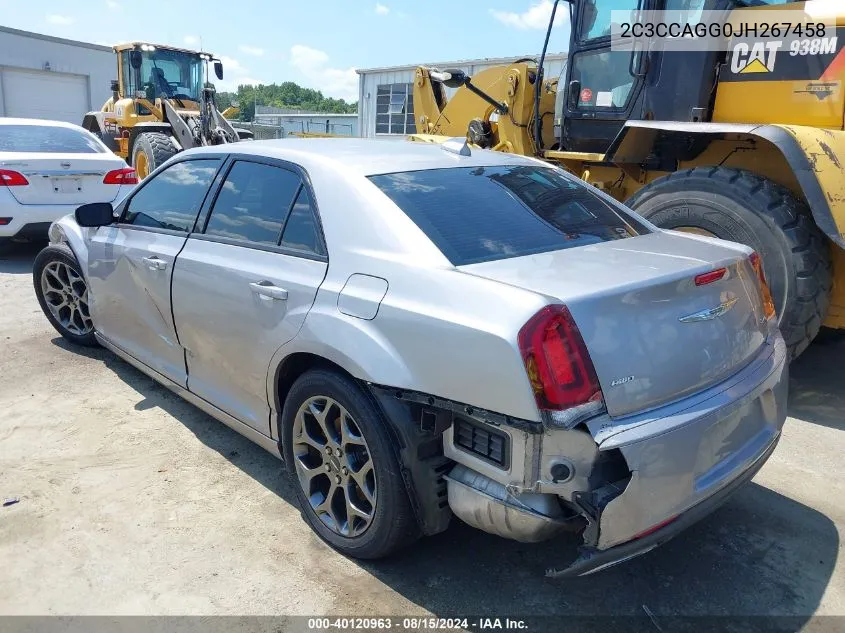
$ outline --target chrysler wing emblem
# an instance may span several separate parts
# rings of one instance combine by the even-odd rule
[[[714,319],[720,317],[733,308],[737,301],[737,298],[731,298],[724,301],[716,307],[700,311],[679,318],[679,321],[683,323],[689,323],[713,320]]]

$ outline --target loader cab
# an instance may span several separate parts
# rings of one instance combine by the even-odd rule
[[[119,88],[120,96],[132,99],[145,99],[151,103],[158,99],[166,99],[181,103],[180,108],[195,109],[200,101],[207,73],[206,65],[212,60],[217,77],[222,80],[222,63],[206,53],[142,43],[134,43],[117,48],[119,63]]]
[[[622,49],[621,40],[613,34],[612,21],[618,22],[621,15],[629,15],[633,21],[639,12],[653,10],[673,12],[673,22],[696,24],[703,10],[722,10],[736,4],[733,0],[573,0],[572,5],[572,27],[568,60],[558,85],[560,95],[556,119],[556,135],[560,148],[569,151],[604,153],[627,120],[710,121],[718,68],[725,54],[717,51],[671,52],[671,63],[664,64],[666,43],[657,42],[646,51],[641,45]]]

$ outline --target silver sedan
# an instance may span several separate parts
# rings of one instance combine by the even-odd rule
[[[364,140],[302,139],[203,148],[183,152],[160,168],[118,205],[88,204],[50,227],[51,244],[35,260],[34,286],[45,315],[64,337],[82,345],[101,344],[202,409],[285,460],[307,522],[329,545],[351,556],[372,559],[446,528],[453,515],[482,530],[524,542],[540,541],[567,530],[582,532],[584,545],[564,574],[586,574],[649,551],[716,507],[757,472],[775,448],[786,414],[787,378],[786,352],[757,254],[739,244],[659,230],[600,192],[549,165],[530,159],[469,148],[457,141],[439,145]]]

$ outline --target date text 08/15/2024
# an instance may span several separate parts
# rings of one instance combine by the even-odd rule
[[[312,631],[365,630],[431,631],[436,630],[463,630],[469,628],[484,630],[527,630],[527,624],[523,619],[494,617],[488,618],[467,618],[463,617],[451,618],[429,617],[421,616],[419,617],[372,617],[368,618],[340,617],[336,618],[326,617],[308,619],[308,629]]]

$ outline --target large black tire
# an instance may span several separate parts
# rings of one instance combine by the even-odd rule
[[[87,282],[82,275],[80,267],[70,248],[63,244],[48,245],[37,255],[33,265],[33,281],[35,293],[40,306],[51,325],[67,340],[77,345],[94,347],[98,345],[88,310],[87,293]],[[53,264],[63,270],[70,269],[73,274],[68,278],[60,279],[55,276],[48,282],[53,289],[45,292],[44,273],[45,269]],[[48,302],[55,304],[63,300],[67,303],[67,292],[61,288],[71,288],[77,297],[70,302],[74,305],[59,310],[59,316],[66,319],[66,323],[62,323],[50,308]],[[84,297],[83,301],[78,297]]]
[[[140,179],[145,178],[157,168],[178,152],[177,148],[169,135],[159,132],[145,132],[138,135],[135,141],[132,154],[132,165],[136,170]]]
[[[832,262],[827,239],[815,223],[809,208],[786,188],[746,171],[721,167],[702,167],[673,173],[656,180],[632,196],[626,204],[662,229],[702,229],[720,238],[742,243],[753,248],[760,254],[778,314],[780,328],[787,344],[791,360],[800,355],[817,335],[828,311],[832,286]]]
[[[320,538],[343,554],[360,559],[374,559],[387,556],[408,545],[419,537],[419,531],[402,477],[392,435],[383,416],[371,397],[349,378],[333,371],[319,369],[308,371],[297,379],[286,397],[282,415],[282,442],[286,468],[291,484],[296,491],[303,517]],[[305,459],[294,454],[294,435],[295,419],[300,407],[314,397],[330,398],[348,411],[367,444],[367,450],[373,465],[375,498],[371,522],[361,534],[346,536],[330,528],[316,513],[300,481],[296,459]],[[330,481],[339,475],[333,470],[315,478],[324,476],[327,481],[317,480],[315,488]],[[308,456],[318,460],[323,452],[316,450]],[[334,419],[335,408],[329,417]]]

